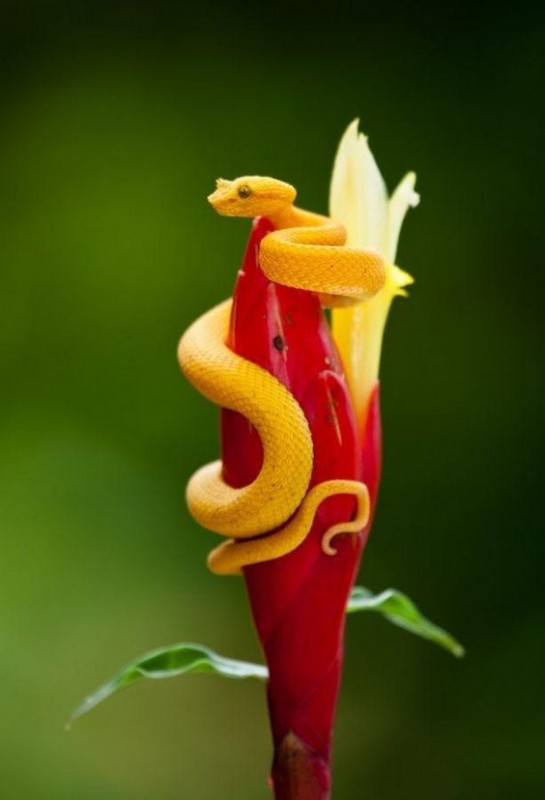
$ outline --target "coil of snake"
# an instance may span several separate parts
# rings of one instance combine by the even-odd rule
[[[366,485],[356,480],[328,480],[308,489],[313,465],[313,444],[308,424],[302,409],[287,388],[265,369],[237,355],[226,346],[232,303],[227,300],[206,313],[193,323],[181,338],[178,349],[178,358],[185,376],[209,401],[244,415],[256,428],[263,446],[263,465],[257,477],[250,485],[236,489],[223,482],[221,460],[200,468],[191,478],[187,488],[187,500],[190,512],[203,527],[231,538],[208,554],[208,564],[212,571],[221,574],[238,574],[244,566],[280,557],[294,550],[308,535],[319,503],[334,494],[353,494],[358,499],[355,519],[333,525],[322,537],[322,550],[333,556],[332,538],[341,533],[356,533],[364,527],[369,517],[369,496]],[[369,298],[382,288],[385,274],[381,257],[373,252],[345,247],[345,229],[329,218],[296,208],[293,204],[297,192],[291,185],[272,178],[249,176],[230,181],[218,179],[216,191],[207,198],[215,210],[222,215],[241,217],[266,216],[276,229],[262,240],[259,253],[260,266],[269,280],[288,286],[318,293],[323,306],[344,305]]]

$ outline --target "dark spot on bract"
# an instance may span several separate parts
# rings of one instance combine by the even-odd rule
[[[277,335],[273,338],[272,342],[275,349],[282,353],[285,348],[285,344],[283,339],[281,335]]]

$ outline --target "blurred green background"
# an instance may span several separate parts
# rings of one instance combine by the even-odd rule
[[[397,260],[418,278],[409,301],[397,301],[389,323],[382,371],[385,467],[379,511],[360,580],[376,591],[392,585],[407,591],[430,617],[453,631],[468,648],[463,662],[368,615],[349,619],[346,669],[336,735],[335,798],[535,800],[545,795],[543,588],[543,292],[542,245],[543,144],[544,12],[538,5],[364,3],[357,7],[287,4],[116,2],[14,0],[2,3],[0,166],[0,796],[18,800],[170,800],[182,798],[265,798],[270,745],[262,686],[203,676],[139,686],[118,696],[65,733],[64,720],[81,697],[133,657],[153,647],[184,639],[198,641],[234,657],[259,659],[241,581],[211,577],[203,562],[216,537],[197,529],[184,508],[184,483],[195,468],[217,455],[217,411],[189,387],[178,370],[174,351],[179,335],[196,316],[230,293],[249,224],[215,217],[204,200],[217,176],[269,173],[296,184],[301,205],[325,212],[330,171],[337,142],[348,121],[358,115],[391,189],[408,168],[416,169],[423,203],[407,220]]]

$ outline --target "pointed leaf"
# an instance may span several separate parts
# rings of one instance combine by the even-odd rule
[[[347,613],[359,611],[377,611],[394,624],[416,635],[434,642],[447,650],[457,657],[463,657],[465,653],[463,646],[445,630],[437,626],[424,617],[412,600],[402,593],[393,589],[386,590],[379,594],[374,594],[369,590],[363,587],[356,586],[353,589],[347,605]]]
[[[133,661],[86,698],[73,712],[67,724],[67,728],[78,718],[118,691],[144,678],[155,679],[167,678],[192,673],[213,673],[232,678],[256,678],[264,680],[269,676],[266,666],[226,658],[201,645],[190,643],[180,643],[152,651]]]

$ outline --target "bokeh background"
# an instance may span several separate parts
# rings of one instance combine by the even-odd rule
[[[337,142],[346,124],[358,115],[391,189],[408,168],[416,169],[423,203],[406,220],[398,260],[418,278],[409,301],[397,301],[388,327],[382,374],[386,464],[379,510],[360,581],[377,591],[392,585],[409,593],[429,616],[454,632],[468,648],[463,663],[369,615],[351,618],[336,741],[335,798],[533,800],[545,795],[543,448],[543,156],[544,13],[537,3],[422,5],[394,2],[305,6],[280,0],[274,4],[59,0],[4,0],[1,7],[0,252],[0,796],[20,800],[265,799],[270,746],[262,685],[202,676],[140,685],[118,696],[65,732],[64,720],[81,697],[137,654],[177,640],[196,640],[234,657],[259,659],[241,581],[212,577],[203,562],[216,537],[198,529],[184,509],[184,483],[195,468],[217,455],[217,412],[184,382],[175,360],[176,339],[196,316],[229,294],[245,243],[247,222],[217,219],[204,201],[217,175],[273,174],[297,185],[301,204],[325,212],[330,171]]]

